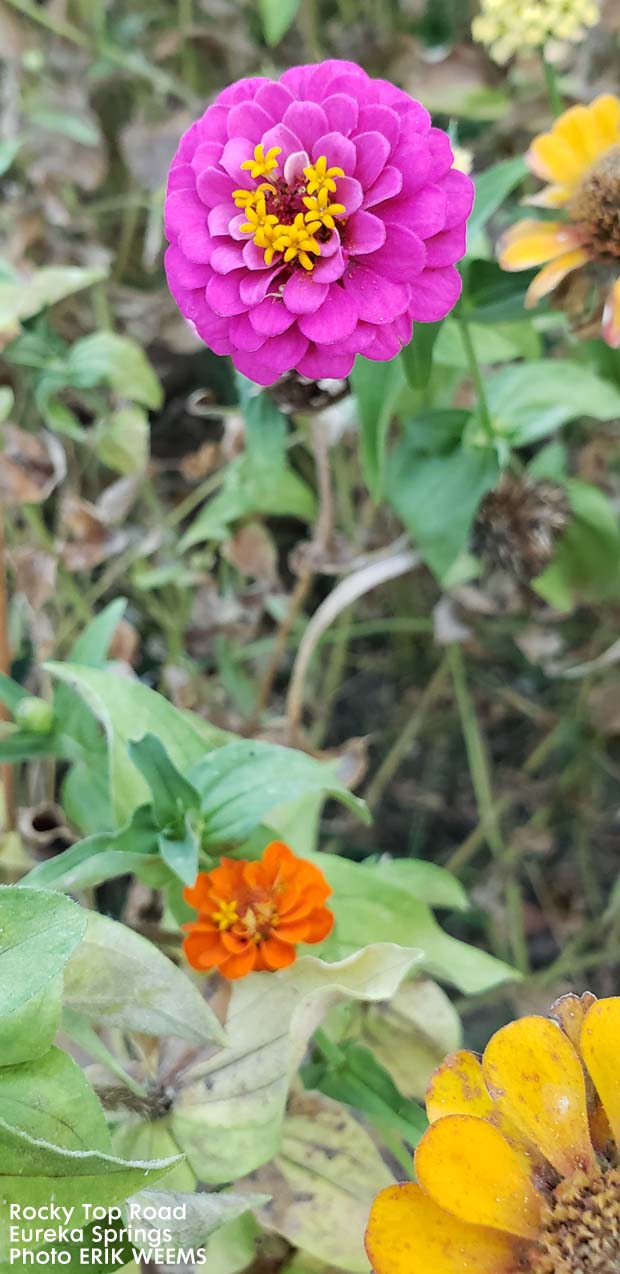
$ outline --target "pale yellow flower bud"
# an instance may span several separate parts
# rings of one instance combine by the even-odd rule
[[[549,41],[559,40],[577,43],[584,38],[588,28],[596,25],[600,16],[600,0],[480,0],[480,12],[472,22],[472,34],[475,41],[485,45],[495,62],[504,63],[523,49],[543,49]]]

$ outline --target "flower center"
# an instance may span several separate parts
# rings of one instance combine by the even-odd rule
[[[581,1172],[560,1184],[550,1197],[543,1214],[543,1226],[537,1249],[526,1258],[524,1269],[529,1274],[616,1274],[620,1267],[620,1168],[611,1168],[592,1177]]]
[[[604,260],[620,258],[620,145],[614,145],[598,158],[587,172],[570,206],[570,219],[581,223],[586,237],[586,241],[598,258]]]
[[[234,204],[243,210],[246,220],[240,225],[241,232],[250,236],[255,245],[264,251],[265,264],[271,266],[276,256],[285,264],[299,263],[307,272],[313,269],[324,245],[336,227],[338,219],[346,215],[346,206],[333,198],[337,192],[337,179],[345,176],[340,167],[330,167],[326,156],[320,156],[313,165],[295,167],[294,157],[287,161],[284,172],[280,174],[278,158],[282,148],[274,147],[265,154],[263,146],[258,144],[254,151],[254,159],[245,161],[240,167],[259,183],[254,189],[240,189],[233,192]]]

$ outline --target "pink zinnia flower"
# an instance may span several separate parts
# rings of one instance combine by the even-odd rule
[[[474,199],[471,179],[453,167],[453,155],[447,134],[433,126],[423,106],[386,81],[371,78],[354,62],[328,61],[287,70],[278,81],[258,77],[244,79],[227,88],[183,136],[170,171],[165,213],[168,248],[165,259],[169,286],[180,308],[209,347],[219,354],[230,354],[236,367],[255,382],[269,385],[290,369],[312,379],[347,377],[358,352],[373,360],[391,359],[411,340],[413,321],[432,322],[448,314],[460,296],[461,280],[455,266],[466,250],[466,221]]]

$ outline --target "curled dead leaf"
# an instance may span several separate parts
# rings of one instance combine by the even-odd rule
[[[4,425],[2,431],[2,450],[0,454],[0,502],[12,505],[42,503],[65,478],[67,469],[65,452],[58,438],[42,429],[36,436],[13,425]]]

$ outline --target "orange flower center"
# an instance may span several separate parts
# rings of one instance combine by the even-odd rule
[[[597,259],[605,261],[620,258],[620,146],[614,145],[602,154],[587,171],[569,208],[571,220],[581,223],[586,234],[586,241]]]
[[[279,917],[275,900],[271,891],[263,890],[254,890],[243,897],[228,901],[218,899],[218,909],[210,916],[220,931],[233,930],[236,936],[258,943],[268,938],[279,923]]]
[[[591,1176],[581,1172],[562,1182],[551,1195],[543,1213],[543,1227],[536,1249],[525,1257],[523,1268],[529,1274],[616,1274],[620,1267],[620,1169],[614,1167]]]

